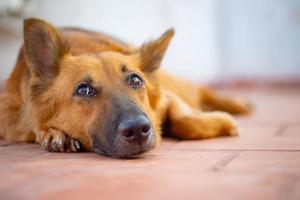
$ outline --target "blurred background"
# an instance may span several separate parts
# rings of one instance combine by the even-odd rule
[[[5,80],[9,75],[14,65],[22,39],[22,24],[23,18],[35,16],[43,18],[58,26],[77,26],[110,34],[120,39],[139,46],[145,41],[156,38],[171,26],[175,28],[176,34],[163,63],[163,68],[174,74],[188,78],[196,82],[205,83],[209,82],[251,79],[256,80],[291,80],[300,78],[300,0],[191,0],[187,1],[179,0],[128,0],[124,1],[119,0],[0,0],[0,80]]]

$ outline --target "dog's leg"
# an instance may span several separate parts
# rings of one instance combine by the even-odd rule
[[[248,114],[251,112],[252,108],[251,104],[246,101],[240,99],[228,97],[221,96],[217,94],[212,90],[208,88],[200,88],[201,106],[206,107],[210,110],[219,110],[227,112],[232,114],[239,115]]]
[[[215,111],[216,112],[203,112],[191,108],[183,101],[175,95],[170,94],[169,97],[168,112],[167,116],[170,123],[170,129],[173,135],[179,138],[184,139],[201,139],[227,135],[230,136],[237,135],[237,128],[235,122],[231,116],[227,113]]]
[[[30,130],[30,125],[26,124],[25,120],[22,119],[22,111],[20,104],[13,98],[6,93],[2,93],[1,95],[0,93],[0,124],[1,122],[0,131],[0,136],[7,140],[17,142],[33,142],[35,141],[35,137],[34,133]]]
[[[53,128],[43,131],[39,131],[38,135],[37,142],[39,142],[45,151],[46,150],[52,152],[77,152],[83,150],[83,148],[79,141],[70,137],[65,133],[61,130]]]

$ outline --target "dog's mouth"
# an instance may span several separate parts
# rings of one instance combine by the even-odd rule
[[[122,158],[129,159],[136,158],[141,156],[155,147],[155,137],[154,133],[151,133],[151,136],[145,142],[141,143],[129,143],[121,138],[116,137],[114,141],[110,144],[101,143],[101,141],[97,140],[98,141],[94,141],[94,150],[97,154],[116,158]]]
[[[119,149],[115,150],[111,149],[107,150],[102,148],[95,148],[95,152],[100,155],[102,155],[115,158],[124,159],[132,159],[139,158],[145,154],[147,152],[154,148],[154,146],[152,147],[136,149],[132,150],[133,149]]]

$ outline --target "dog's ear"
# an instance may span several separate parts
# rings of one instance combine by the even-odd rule
[[[174,29],[170,28],[172,29],[167,30],[161,37],[156,40],[143,44],[142,46],[138,51],[141,62],[140,65],[141,70],[145,72],[151,72],[159,68],[161,62],[167,49],[172,38],[175,32]]]
[[[58,30],[48,23],[40,19],[33,18],[29,18],[24,21],[24,44],[26,60],[32,73],[37,76],[43,78],[53,78],[58,72],[58,65],[57,67],[58,62],[63,55],[67,53],[67,47],[63,44],[59,34]]]

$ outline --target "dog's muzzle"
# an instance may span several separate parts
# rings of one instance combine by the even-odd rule
[[[95,138],[94,143],[94,148],[97,153],[115,157],[129,157],[133,155],[138,155],[143,153],[155,147],[155,132],[151,122],[146,114],[141,109],[137,104],[130,99],[126,99],[123,95],[122,97],[112,99],[112,106],[110,112],[111,113],[110,117],[106,119],[106,125],[103,131],[103,134],[98,134],[98,138],[99,139]]]
[[[99,140],[94,141],[94,148],[96,152],[103,155],[115,157],[120,158],[128,158],[134,156],[139,155],[155,147],[155,136],[153,128],[150,121],[146,116],[142,115],[135,116],[137,117],[126,118],[119,123],[116,129],[115,133],[110,133],[110,137],[107,138],[107,143],[109,144],[104,144]]]

